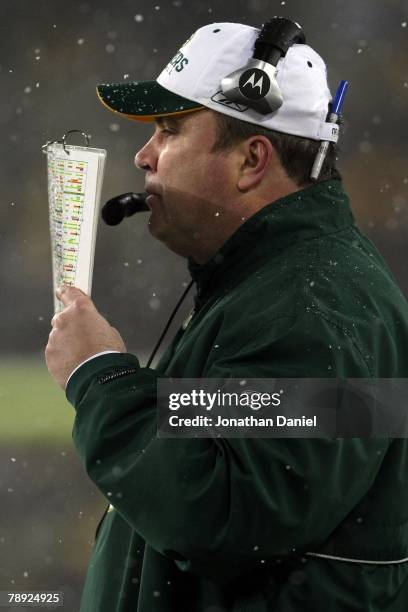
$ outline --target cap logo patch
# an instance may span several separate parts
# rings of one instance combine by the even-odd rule
[[[239,82],[239,89],[244,96],[252,100],[257,100],[263,98],[268,92],[270,88],[270,80],[268,75],[264,71],[256,68],[245,71],[241,76]]]
[[[217,103],[237,111],[240,112],[244,112],[248,110],[248,107],[237,103],[230,100],[225,97],[224,93],[221,90],[217,92],[211,97],[211,100]]]

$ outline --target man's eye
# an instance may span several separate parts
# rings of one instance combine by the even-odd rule
[[[167,135],[173,134],[175,133],[174,130],[172,130],[168,128],[163,128],[159,131]]]

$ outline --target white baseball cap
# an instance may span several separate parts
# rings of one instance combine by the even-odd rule
[[[139,81],[114,84],[101,84],[96,87],[100,101],[110,109],[133,120],[152,122],[159,117],[196,111],[204,107],[268,129],[317,140],[338,141],[338,125],[327,121],[329,106],[332,98],[327,81],[327,72],[324,60],[307,44],[293,44],[278,62],[276,79],[284,101],[279,109],[266,116],[247,106],[229,101],[222,91],[221,82],[224,77],[245,66],[253,55],[254,45],[260,30],[247,25],[232,23],[213,23],[200,28],[187,40],[159,75],[155,81]]]

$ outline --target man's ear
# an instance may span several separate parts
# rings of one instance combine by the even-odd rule
[[[245,192],[257,187],[262,181],[265,175],[273,164],[279,162],[275,149],[267,137],[260,135],[254,135],[244,141],[238,145],[240,150],[240,165],[237,186],[240,191]]]

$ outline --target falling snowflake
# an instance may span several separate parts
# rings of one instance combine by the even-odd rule
[[[372,145],[369,141],[362,141],[359,146],[360,151],[365,154],[370,154],[373,148]]]
[[[152,310],[156,311],[160,309],[161,303],[160,299],[156,297],[152,297],[149,302],[149,306]]]
[[[398,222],[396,219],[392,218],[390,218],[386,223],[386,228],[392,231],[397,229],[398,227]]]

